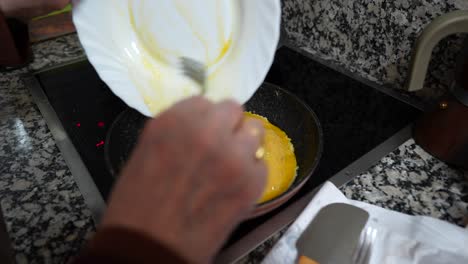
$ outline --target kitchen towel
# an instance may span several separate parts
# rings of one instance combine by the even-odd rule
[[[361,208],[370,213],[369,225],[378,229],[378,234],[372,249],[370,263],[394,264],[419,263],[431,264],[440,263],[468,263],[468,231],[455,225],[434,218],[419,216],[411,216],[381,208],[376,206],[361,202],[347,199],[332,183],[326,182],[298,218],[291,226],[267,256],[263,263],[270,264],[276,264],[295,263],[297,258],[296,241],[315,216],[324,206],[334,203],[347,203]]]

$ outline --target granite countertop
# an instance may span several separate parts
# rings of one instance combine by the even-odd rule
[[[351,182],[340,188],[347,198],[365,202],[396,211],[411,215],[421,215],[435,217],[462,226],[467,225],[468,207],[468,184],[467,175],[450,167],[431,156],[420,147],[411,139],[406,142],[393,152],[389,154],[367,171],[359,175]],[[239,264],[252,264],[260,262],[279,239],[286,229],[277,234],[239,262]]]
[[[83,198],[46,124],[21,79],[21,75],[30,69],[35,70],[83,57],[83,53],[75,35],[70,35],[34,46],[35,60],[29,67],[0,74],[0,156],[2,163],[0,169],[0,202],[18,263],[63,263],[77,252],[92,234],[95,228],[90,211],[86,206]],[[457,224],[462,225],[464,216],[468,214],[468,186],[462,172],[453,169],[432,157],[410,140],[384,158],[368,171],[363,173],[341,189],[348,197],[406,213],[431,216]],[[240,262],[258,262],[268,251],[270,247],[281,233],[271,240],[261,246],[248,257]],[[293,6],[285,1],[285,16],[295,17],[286,10],[303,7]],[[359,72],[354,66],[344,63],[342,67]],[[364,2],[380,3],[386,2],[381,0],[368,1]],[[331,51],[323,50],[323,54],[336,54]],[[352,60],[353,57],[343,57],[343,61]],[[374,68],[377,62],[370,62],[370,68]],[[374,72],[374,79],[383,72]],[[369,59],[375,58],[370,52]],[[333,44],[322,42],[324,46]],[[431,0],[435,3],[440,4],[438,0]],[[339,1],[329,1],[333,4]]]
[[[359,1],[347,0],[283,0],[283,24],[288,36],[296,46],[315,56],[367,80],[383,85],[399,89],[403,88],[407,75],[412,51],[415,41],[424,28],[436,17],[455,10],[468,10],[468,0],[448,0],[444,1],[434,0],[415,1],[407,0],[363,0]],[[426,88],[416,94],[425,99],[434,99],[441,95],[449,88],[454,77],[454,67],[456,63],[456,57],[463,41],[463,36],[453,36],[444,40],[435,48],[426,83]]]
[[[90,211],[85,204],[84,200],[43,118],[32,99],[27,88],[21,80],[21,75],[26,73],[28,69],[21,69],[15,71],[0,73],[0,158],[1,162],[0,171],[0,202],[18,264],[25,263],[62,263],[77,252],[92,233],[94,226]],[[35,61],[28,67],[33,70],[40,69],[84,56],[75,36],[68,36],[34,46]]]

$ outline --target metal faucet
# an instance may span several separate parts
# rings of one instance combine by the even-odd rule
[[[452,12],[437,18],[430,24],[424,30],[416,43],[410,67],[409,79],[406,88],[409,91],[417,91],[423,88],[429,65],[431,58],[432,52],[436,45],[444,38],[450,35],[461,33],[468,33],[468,11],[460,11],[462,10]]]
[[[453,90],[445,96],[439,104],[438,109],[434,109],[423,115],[421,119],[417,121],[414,127],[413,135],[416,142],[432,155],[450,164],[466,170],[468,169],[468,85],[466,76],[462,76],[455,83]],[[423,88],[425,79],[427,72],[433,49],[442,39],[450,35],[460,33],[468,33],[468,11],[456,11],[442,16],[434,20],[422,33],[416,44],[413,55],[408,82],[406,87],[408,91],[416,91]],[[468,74],[468,58],[460,58],[464,60],[459,66],[463,75]]]

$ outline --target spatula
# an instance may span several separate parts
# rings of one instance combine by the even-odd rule
[[[354,263],[355,253],[359,250],[361,238],[361,234],[367,224],[369,217],[369,213],[360,208],[347,204],[338,203],[329,205],[320,210],[317,215],[306,229],[299,239],[296,244],[299,256],[298,263],[303,264],[350,264]]]

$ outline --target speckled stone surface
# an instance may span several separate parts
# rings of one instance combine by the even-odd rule
[[[327,60],[330,64],[345,68],[356,75],[380,84],[384,84],[396,88],[402,88],[407,75],[410,58],[415,41],[425,26],[431,22],[436,17],[454,10],[468,10],[468,1],[464,0],[362,0],[358,1],[350,0],[283,0],[283,23],[288,36],[293,44],[321,59]],[[426,89],[418,93],[422,98],[432,99],[444,93],[451,84],[454,74],[455,60],[462,43],[462,37],[449,37],[438,45],[434,53],[426,83]]]
[[[447,166],[424,151],[411,139],[388,155],[366,172],[358,176],[352,181],[339,189],[349,198],[369,203],[388,209],[412,215],[419,215],[430,216],[463,226],[466,225],[465,218],[468,214],[468,181],[463,173]],[[274,236],[267,242],[238,263],[243,264],[259,263],[281,237],[281,233]]]
[[[89,211],[49,131],[45,122],[35,106],[27,89],[22,83],[20,75],[27,71],[23,69],[0,74],[0,201],[12,241],[18,263],[64,263],[80,249],[86,240],[94,232],[94,225]],[[430,215],[458,223],[466,212],[467,187],[463,182],[463,174],[451,169],[424,153],[413,142],[409,142],[398,150],[388,156],[370,170],[342,189],[351,198],[358,199],[409,213]],[[76,36],[72,35],[34,46],[35,60],[31,65],[31,69],[39,69],[75,59],[84,56]],[[255,258],[248,258],[243,261],[257,263],[276,240],[271,240],[250,255]]]
[[[21,74],[25,73],[27,68],[6,73],[0,73],[0,202],[15,253],[17,263],[64,263],[79,250],[93,231],[94,227],[90,211],[86,206],[82,196],[42,116],[36,107],[27,89],[21,80]],[[40,44],[34,47],[35,61],[31,64],[31,68],[38,69],[71,60],[84,55],[74,36],[69,36],[46,43]]]
[[[414,143],[414,140],[410,140],[394,152],[384,158],[367,172],[363,173],[346,186],[341,189],[348,198],[366,202],[385,208],[412,215],[419,215],[430,216],[460,225],[465,225],[464,219],[468,214],[468,182],[462,172],[454,169],[434,158]]]

